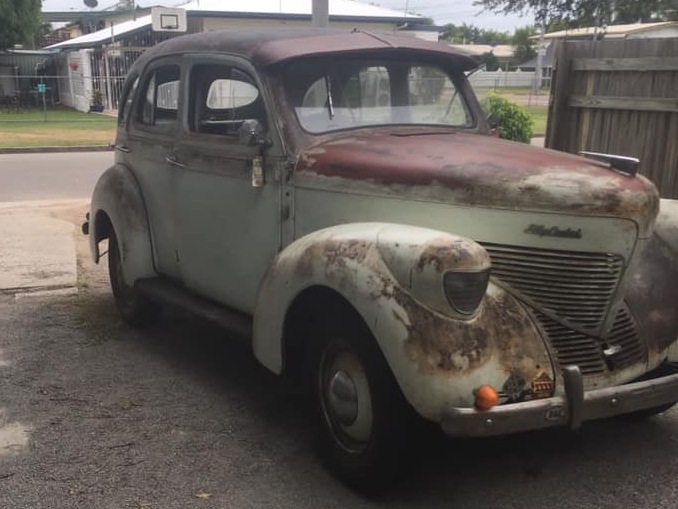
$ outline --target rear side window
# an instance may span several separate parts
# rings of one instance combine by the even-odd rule
[[[122,105],[119,112],[118,119],[118,123],[126,123],[128,119],[129,114],[131,107],[139,81],[139,77],[137,76],[132,83],[124,92],[123,98]]]
[[[179,66],[173,65],[156,68],[146,79],[142,95],[143,100],[138,102],[137,120],[140,124],[162,130],[172,130],[178,122],[180,71]]]
[[[192,68],[191,73],[189,96],[191,101],[189,127],[192,132],[236,138],[240,127],[245,120],[254,119],[265,125],[266,115],[263,99],[255,81],[246,73],[238,69],[223,65],[198,64]]]

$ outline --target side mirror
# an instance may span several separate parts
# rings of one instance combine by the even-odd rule
[[[490,129],[490,135],[494,137],[499,138],[500,136],[499,125],[498,121],[496,117],[493,113],[489,113],[486,118],[486,120]]]
[[[260,121],[254,119],[246,119],[241,125],[238,132],[240,144],[250,146],[267,146],[267,141],[263,136],[263,128]]]

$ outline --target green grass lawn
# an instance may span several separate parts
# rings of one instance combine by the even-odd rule
[[[548,116],[548,106],[525,106],[524,108],[532,118],[534,122],[533,128],[533,132],[535,136],[545,136]]]
[[[0,110],[0,148],[51,146],[87,146],[106,145],[112,142],[115,137],[116,118],[96,113],[85,113],[63,108],[57,109],[48,109],[46,113],[41,110],[30,110],[14,111]]]
[[[96,113],[84,113],[64,108],[48,110],[46,114],[40,110],[25,110],[20,112],[0,110],[0,148],[55,146],[88,146],[107,145],[115,140],[116,118]],[[547,106],[531,105],[523,105],[534,121],[534,136],[541,136],[545,135],[548,112]]]
[[[502,88],[474,88],[476,94],[481,102],[485,98],[492,93],[504,98],[523,107],[532,118],[534,122],[533,128],[534,136],[544,136],[546,132],[546,128],[548,116],[548,110],[549,90],[543,90],[538,94],[533,94],[531,88]]]

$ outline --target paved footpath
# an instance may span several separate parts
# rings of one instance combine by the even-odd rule
[[[0,293],[9,294],[43,291],[66,290],[75,288],[77,281],[77,261],[74,237],[75,225],[71,222],[55,217],[55,209],[67,207],[80,207],[85,210],[87,200],[69,200],[54,202],[17,202],[0,204],[0,283]]]

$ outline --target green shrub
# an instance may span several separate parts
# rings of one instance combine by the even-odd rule
[[[499,134],[501,138],[525,143],[529,143],[533,135],[533,120],[524,108],[520,106],[494,94],[490,94],[483,102],[482,106],[487,114],[491,114],[493,118],[493,122],[499,130]]]

